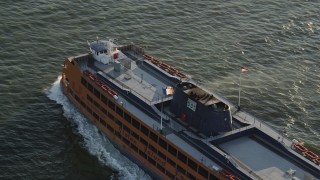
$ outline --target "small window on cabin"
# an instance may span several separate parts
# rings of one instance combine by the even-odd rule
[[[115,120],[116,124],[120,126],[121,128],[122,126],[122,122],[115,118]]]
[[[123,111],[118,105],[116,108],[116,112],[122,119],[123,115]]]
[[[140,138],[140,142],[144,145],[148,147],[148,142],[141,137]]]
[[[108,101],[108,105],[111,110],[115,111],[115,105],[112,101]]]
[[[82,107],[84,107],[85,109],[86,105],[82,100],[81,103]]]
[[[187,177],[191,180],[196,180],[196,179],[191,173],[187,172]]]
[[[176,163],[168,157],[167,158],[167,162],[173,166],[175,168],[176,167]]]
[[[136,120],[132,118],[132,125],[139,130],[140,130],[140,123]]]
[[[139,140],[139,137],[135,132],[131,131],[131,135],[136,139]]]
[[[177,152],[177,150],[173,147],[170,145],[168,147],[168,151],[174,156],[176,156]]]
[[[116,131],[115,130],[115,135],[119,138],[121,139],[121,135],[120,132]]]
[[[108,117],[113,121],[114,121],[114,116],[110,113],[108,113]]]
[[[125,112],[124,113],[124,118],[127,122],[131,123],[131,116]]]
[[[187,163],[187,157],[179,151],[178,152],[178,159],[183,162],[186,163]]]
[[[101,95],[101,100],[104,104],[108,105],[108,100],[102,93]]]
[[[136,147],[135,145],[131,143],[131,147],[135,152],[139,152],[138,151],[137,145]]]
[[[92,97],[88,95],[87,94],[87,98],[92,104],[93,100]]]
[[[100,98],[100,92],[96,89],[94,87],[94,94],[99,100]]]
[[[81,82],[85,88],[86,86],[87,88],[87,82],[82,76],[81,78]]]
[[[131,142],[124,137],[122,137],[122,141],[127,145],[131,144],[129,143]]]
[[[174,179],[174,175],[168,171],[166,171],[166,175],[171,179]]]
[[[148,161],[153,165],[156,166],[156,161],[154,160],[150,157],[148,157]]]
[[[123,130],[130,134],[130,130],[127,126],[123,124]]]
[[[93,115],[95,119],[99,120],[99,116],[94,112],[93,111]]]
[[[114,128],[108,124],[107,125],[107,129],[110,130],[113,134],[114,132]]]
[[[159,138],[159,145],[166,150],[167,150],[167,142],[166,142],[161,138]]]
[[[93,93],[93,87],[89,82],[87,87],[89,91]]]
[[[166,157],[162,152],[158,151],[158,156],[160,157],[165,161],[166,161]]]
[[[101,107],[101,111],[106,115],[108,115],[108,112],[105,108]]]
[[[177,170],[183,174],[186,174],[186,170],[180,166],[178,164],[177,166]]]
[[[197,165],[193,160],[189,159],[188,160],[188,166],[194,170],[197,171]]]
[[[101,118],[100,119],[100,123],[105,126],[106,126],[106,121]]]
[[[141,125],[141,132],[144,134],[148,137],[149,131],[144,125]]]
[[[164,173],[165,173],[165,168],[159,164],[157,164],[157,168]]]
[[[154,146],[153,147],[150,143],[148,148],[154,152],[155,153],[157,153],[157,150]]]
[[[73,90],[70,89],[70,93],[73,97],[74,93]]]
[[[145,153],[141,150],[139,150],[139,154],[146,159],[147,159],[147,157],[146,153]]]
[[[204,167],[199,166],[198,171],[199,174],[206,178],[208,177],[208,171],[203,168]]]
[[[80,99],[77,95],[75,95],[75,99],[80,103],[81,100]]]
[[[87,108],[86,108],[89,113],[92,114],[92,112],[91,107],[90,109],[87,105]]]
[[[93,103],[99,110],[100,108],[99,102],[98,104],[97,102],[93,100]]]
[[[210,174],[209,180],[219,180],[219,178],[218,178],[212,174]]]
[[[158,136],[156,134],[151,131],[150,130],[149,136],[154,142],[158,143]]]

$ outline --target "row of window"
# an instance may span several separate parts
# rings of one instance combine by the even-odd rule
[[[145,150],[141,150],[134,144],[136,143],[131,143],[126,137],[122,136],[120,132],[114,130],[114,128],[108,124],[107,123],[107,122],[97,115],[90,107],[85,105],[76,94],[75,98],[79,103],[83,104],[83,107],[97,120],[111,132],[113,133],[126,144],[130,146],[131,148],[132,149],[149,162],[156,167],[162,172],[172,179],[174,178],[174,175],[168,171],[165,170],[164,165],[164,164],[156,162],[154,159],[146,154]],[[110,120],[111,119],[117,123],[125,132],[130,134],[137,140],[141,142],[148,147],[148,143],[141,136],[139,139],[139,135],[132,131],[125,125],[123,124],[115,118],[109,113],[105,110],[105,112],[104,113],[108,115],[109,118],[111,116]],[[87,95],[87,99],[93,104],[97,107],[98,107],[102,108],[100,110],[104,109],[103,108],[102,106],[98,105],[98,103],[94,101],[90,95]],[[156,148],[155,148],[151,145],[149,145],[149,148],[156,152]],[[163,156],[165,160],[165,155],[163,155]]]
[[[82,77],[81,81],[84,86],[106,105],[114,112],[116,113],[139,131],[148,137],[153,141],[158,144],[166,151],[167,151],[175,157],[176,157],[182,162],[199,173],[201,175],[207,179],[209,172],[192,160],[187,158],[188,157],[174,147],[169,144],[160,136],[160,137],[148,128],[122,110],[122,108],[114,103],[113,100],[109,100],[101,93]],[[114,116],[110,113],[98,103],[91,97],[87,94],[87,99],[92,103],[106,115],[111,119],[115,121],[123,130],[130,134],[147,147],[152,150],[167,162],[171,164],[174,167],[178,169],[181,173],[186,174],[186,170],[179,166],[172,160],[159,151],[141,137],[132,131],[118,120],[114,118]],[[209,175],[212,176],[214,175]]]

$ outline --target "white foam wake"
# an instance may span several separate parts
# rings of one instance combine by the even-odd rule
[[[80,112],[68,99],[63,93],[60,87],[60,82],[61,76],[59,76],[47,93],[47,96],[51,99],[62,105],[65,117],[70,120],[77,125],[77,132],[84,137],[84,142],[85,146],[89,153],[97,157],[99,161],[108,166],[120,172],[120,179],[151,179],[146,173],[135,164],[129,160],[117,150],[103,134],[99,133],[98,128],[94,125],[89,122]]]

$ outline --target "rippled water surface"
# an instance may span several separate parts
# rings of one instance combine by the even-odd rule
[[[306,1],[295,0],[291,1],[278,0],[254,1],[176,1],[172,0],[152,1],[137,0],[113,1],[68,1],[40,0],[36,2],[22,0],[18,1],[1,0],[0,5],[0,145],[0,179],[149,179],[147,175],[134,164],[121,155],[99,131],[86,120],[67,100],[61,93],[57,83],[62,67],[63,60],[67,57],[88,52],[86,41],[105,37],[115,37],[123,44],[132,42],[145,48],[148,53],[189,74],[202,85],[221,94],[232,102],[237,103],[239,76],[239,70],[241,66],[247,67],[250,71],[242,75],[242,109],[252,114],[278,130],[288,129],[288,136],[304,142],[307,147],[320,154],[320,75],[320,32],[320,2],[312,0]]]

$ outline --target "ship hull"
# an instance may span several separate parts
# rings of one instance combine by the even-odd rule
[[[160,179],[165,179],[164,177],[159,175],[160,174],[155,173],[154,169],[151,168],[145,163],[135,156],[124,146],[120,144],[119,143],[115,138],[112,138],[107,135],[96,122],[97,121],[92,120],[88,115],[82,112],[82,113],[86,118],[89,122],[98,127],[100,132],[104,132],[103,133],[108,139],[115,148],[118,149],[121,154],[122,154],[137,165],[142,169],[153,179],[157,179],[162,180]],[[67,89],[65,85],[64,87],[62,80],[60,82],[60,86],[63,93],[68,99],[70,101],[81,111],[80,104],[78,104],[76,100],[71,96]]]

